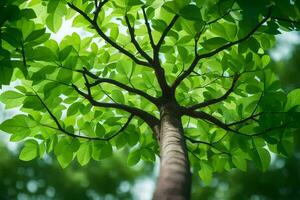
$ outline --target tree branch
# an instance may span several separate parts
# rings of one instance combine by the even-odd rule
[[[109,103],[99,102],[93,99],[93,97],[81,91],[76,85],[72,84],[72,86],[76,91],[76,92],[90,102],[93,106],[105,108],[113,108],[122,110],[130,113],[140,118],[148,124],[154,132],[156,135],[157,133],[156,127],[159,125],[159,120],[155,117],[147,112],[139,109],[137,108],[122,104],[114,103]]]
[[[159,52],[162,44],[165,39],[165,38],[169,32],[176,22],[179,17],[180,16],[176,14],[173,18],[170,23],[166,28],[160,38],[158,42],[155,46],[154,53],[155,51],[154,60],[156,60],[157,63],[159,59]]]
[[[88,70],[87,68],[83,68],[83,72],[82,70],[81,73],[86,74],[92,78],[95,79],[95,82],[89,84],[87,80],[85,80],[87,84],[86,85],[88,89],[99,84],[104,83],[109,83],[113,85],[117,86],[127,91],[141,96],[148,100],[157,106],[159,105],[159,103],[158,99],[150,95],[145,92],[138,89],[127,86],[127,85],[115,80],[107,78],[101,78],[94,74],[89,71]]]
[[[289,23],[294,24],[300,23],[300,21],[290,19],[281,17],[278,17],[272,16],[271,19],[275,20]]]
[[[189,111],[186,115],[191,117],[209,121],[210,122],[215,125],[227,131],[229,131],[219,140],[221,140],[230,132],[243,136],[250,137],[260,136],[268,133],[275,130],[279,129],[286,128],[290,125],[291,125],[298,122],[296,121],[294,121],[283,124],[279,126],[273,127],[268,128],[260,132],[250,134],[246,134],[234,129],[230,128],[230,123],[229,125],[224,123],[215,117],[202,111]],[[216,143],[220,141],[215,142]]]
[[[99,78],[95,80],[95,82],[86,85],[88,89],[99,84],[104,83],[109,83],[113,85],[117,86],[127,91],[141,96],[148,100],[154,104],[158,106],[159,104],[158,99],[153,97],[150,95],[142,91],[128,86],[115,80],[106,78]]]
[[[92,20],[88,15],[73,4],[72,3],[68,3],[68,6],[72,9],[74,10],[87,20],[95,29],[101,38],[102,38],[108,43],[115,48],[125,55],[132,59],[135,63],[148,67],[153,68],[149,63],[138,59],[131,53],[119,45],[108,37],[101,29],[98,25],[96,21]]]
[[[185,138],[186,139],[192,143],[195,144],[204,144],[211,147],[212,148],[223,154],[225,154],[230,156],[232,155],[228,152],[223,151],[217,148],[212,144],[214,143],[211,143],[203,141],[196,140],[187,136],[184,136]]]
[[[208,53],[207,53],[200,55],[195,56],[194,60],[193,61],[187,70],[183,73],[176,79],[171,87],[172,90],[175,91],[179,84],[188,76],[192,73],[200,60],[202,59],[211,57],[222,51],[231,47],[235,45],[245,41],[248,39],[271,17],[272,6],[271,8],[270,6],[267,16],[260,22],[246,35],[242,38],[233,42],[230,42]]]
[[[262,94],[261,94],[259,99],[256,105],[255,106],[255,107],[250,116],[246,118],[239,121],[233,122],[228,124],[228,126],[232,126],[244,123],[249,120],[254,120],[255,118],[256,117],[262,115],[264,112],[259,113],[255,114],[256,111],[263,97],[264,93],[263,91]]]
[[[150,65],[153,62],[151,57],[141,48],[139,44],[135,38],[135,34],[134,31],[135,33],[134,27],[131,26],[129,19],[126,13],[125,18],[125,20],[128,28],[132,43],[133,43],[137,50],[148,62]]]
[[[150,43],[153,49],[153,52],[155,48],[155,44],[153,39],[151,27],[150,25],[145,11],[145,7],[142,7],[143,14],[145,22],[146,28],[147,28],[147,32],[149,37]],[[154,56],[154,53],[153,54]]]
[[[231,86],[227,92],[223,95],[220,97],[213,99],[208,100],[198,104],[191,106],[186,109],[191,110],[196,110],[200,108],[201,108],[214,104],[218,103],[226,99],[227,99],[227,98],[234,90],[234,88],[240,76],[240,74],[236,74],[233,79]]]
[[[105,0],[102,2],[101,0],[98,5],[98,1],[96,0],[94,1],[95,7],[94,16],[93,20],[96,24],[97,22],[96,23],[99,14],[102,8],[108,1],[109,0]]]
[[[36,97],[37,97],[52,119],[55,123],[57,127],[57,128],[51,126],[46,124],[40,124],[46,127],[58,130],[67,135],[73,137],[90,140],[107,141],[109,141],[118,135],[126,129],[133,118],[134,116],[135,115],[131,114],[125,124],[114,134],[106,138],[92,137],[78,135],[71,133],[62,127],[59,121],[47,106],[45,103],[37,93],[35,92]]]
[[[206,25],[209,25],[214,23],[222,19],[228,15],[233,11],[237,11],[232,9],[234,8],[233,7],[236,2],[236,0],[234,0],[231,5],[231,8],[229,9],[219,17],[206,23]]]
[[[24,43],[22,39],[20,42],[21,46],[21,50],[22,58],[23,66],[26,67],[27,67],[26,57],[25,52]]]

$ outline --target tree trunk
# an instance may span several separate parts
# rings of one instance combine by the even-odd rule
[[[161,162],[160,163],[160,173],[158,181],[154,195],[154,200],[185,200],[190,199],[191,177],[190,168],[188,159],[187,150],[183,135],[183,129],[181,121],[181,117],[176,112],[176,107],[170,106],[166,106],[161,108],[161,120],[159,137]]]

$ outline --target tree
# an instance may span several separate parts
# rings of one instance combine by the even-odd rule
[[[16,80],[14,89],[3,93],[0,100],[6,104],[7,108],[20,107],[22,113],[2,123],[0,129],[11,134],[11,141],[26,140],[19,158],[23,160],[30,160],[53,150],[60,164],[65,167],[76,157],[81,166],[87,164],[91,158],[97,160],[110,156],[113,150],[119,149],[128,144],[132,149],[128,157],[128,164],[133,165],[142,160],[155,161],[155,155],[160,155],[160,172],[154,199],[190,199],[191,171],[198,173],[204,182],[209,183],[213,173],[236,168],[246,171],[248,160],[253,160],[261,170],[267,170],[270,160],[270,152],[286,155],[292,150],[293,132],[298,127],[300,90],[295,90],[286,95],[280,88],[279,80],[268,65],[270,58],[265,52],[275,44],[275,35],[283,31],[299,29],[299,9],[300,1],[262,1],[256,0],[248,2],[242,0],[180,1],[147,0],[59,1],[54,0],[12,1],[1,2],[2,10],[8,10],[1,26],[2,56],[5,61],[0,70],[8,71],[4,84],[10,80],[11,70],[15,69],[12,80]],[[73,27],[79,27],[87,32],[86,37],[82,37],[75,33],[67,36],[60,42],[50,39],[52,34],[58,31],[64,24],[64,20],[73,20]],[[16,17],[11,20],[9,8],[15,10]]]

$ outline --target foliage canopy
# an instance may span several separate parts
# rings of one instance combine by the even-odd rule
[[[286,95],[281,88],[277,77],[269,66],[270,58],[266,52],[275,45],[275,36],[281,31],[299,30],[300,1],[278,0],[271,1],[217,0],[203,1],[177,0],[171,1],[155,0],[105,0],[101,1],[79,0],[69,1],[47,0],[15,1],[5,0],[0,3],[1,44],[0,49],[0,86],[14,81],[14,88],[1,94],[1,100],[8,109],[18,107],[23,112],[1,123],[0,129],[11,134],[11,141],[16,142],[26,140],[20,155],[21,160],[30,160],[53,151],[62,167],[68,166],[75,157],[81,165],[86,165],[91,159],[98,160],[109,157],[114,151],[128,145],[132,148],[128,158],[128,165],[134,165],[141,160],[155,161],[155,155],[159,154],[157,126],[159,125],[159,108],[166,98],[174,95],[179,104],[191,166],[206,183],[210,182],[213,173],[237,168],[246,172],[248,160],[253,160],[261,170],[266,170],[270,162],[270,152],[287,156],[293,149],[293,131],[298,127],[299,115],[300,90],[295,90]],[[86,34],[85,38],[75,32],[58,41],[51,36],[62,29],[66,20],[72,20],[72,26],[84,29]]]

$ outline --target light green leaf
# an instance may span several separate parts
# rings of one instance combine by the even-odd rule
[[[77,159],[80,164],[80,165],[84,166],[85,165],[90,161],[91,155],[91,147],[89,143],[88,142],[84,142],[86,143],[81,144],[79,150],[78,149],[76,156],[77,154]]]
[[[247,162],[243,157],[234,155],[232,157],[232,161],[235,166],[239,169],[243,171],[247,171]]]
[[[299,101],[300,103],[300,89],[294,89],[296,90],[292,90],[287,96],[287,101],[285,107],[285,111],[287,111],[296,106],[299,106],[300,105]]]
[[[12,100],[20,98],[23,98],[24,96],[23,94],[13,91],[7,91],[3,93],[2,93],[0,97],[0,101],[3,102],[3,101]]]
[[[211,183],[212,179],[212,168],[209,164],[205,162],[201,162],[200,167],[200,169],[198,173],[200,177],[206,185],[209,185]]]
[[[141,155],[140,150],[136,150],[131,152],[130,153],[128,156],[127,162],[129,166],[132,166],[138,163],[141,157]]]
[[[125,101],[123,93],[119,90],[113,90],[112,93],[112,98],[116,101],[120,103],[124,103]]]
[[[37,157],[38,155],[39,143],[38,145],[37,141],[33,140],[27,140],[25,143],[23,148],[20,153],[19,158],[24,161],[29,161]]]
[[[49,14],[47,18],[46,17],[46,22],[47,26],[51,31],[55,33],[58,32],[58,31],[60,28],[62,24],[62,17],[56,14]]]

